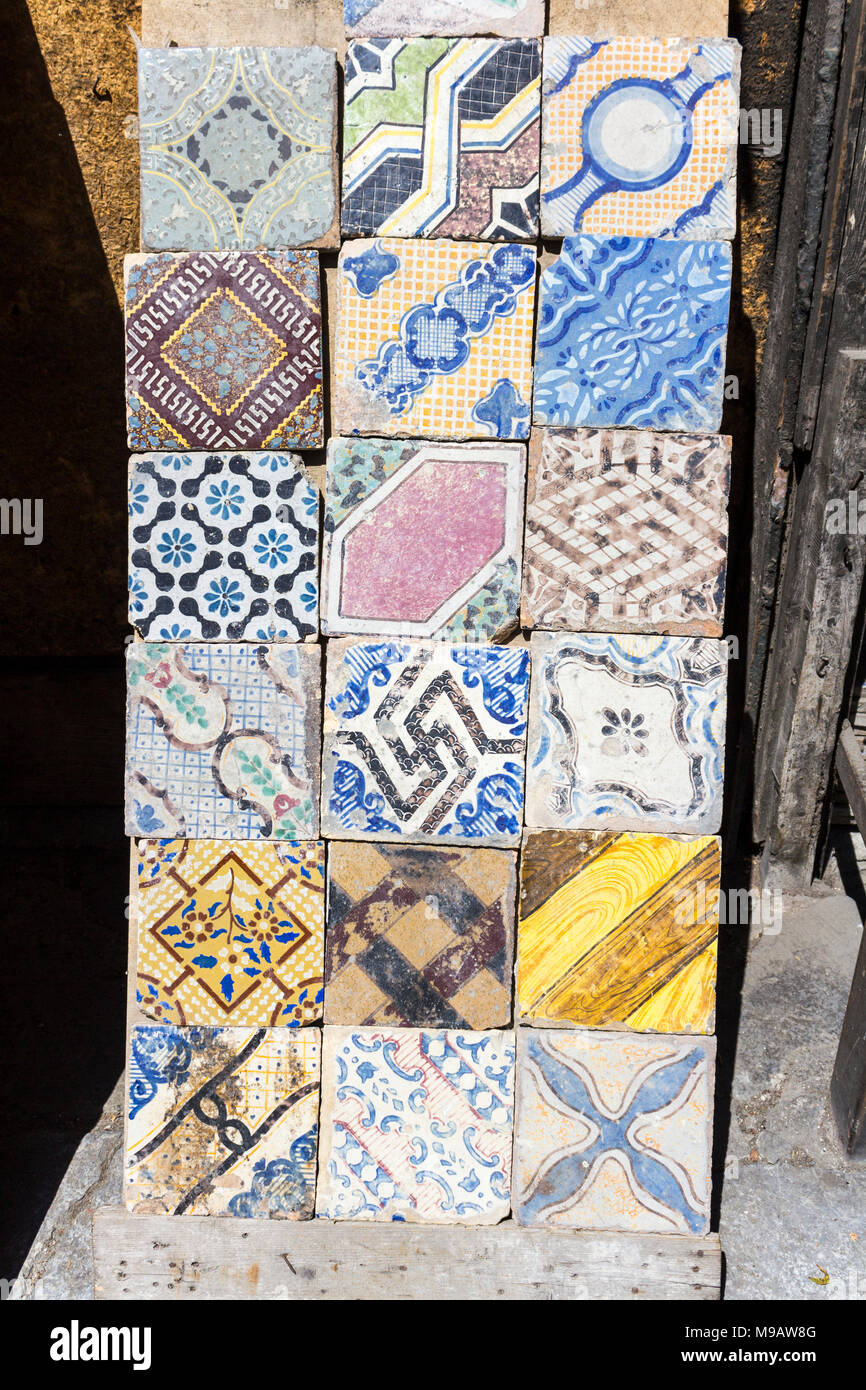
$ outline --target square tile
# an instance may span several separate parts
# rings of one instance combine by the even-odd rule
[[[512,1021],[511,996],[516,884],[516,854],[503,850],[333,843],[329,848],[326,953],[325,1021],[329,1024],[371,1025],[375,1024],[480,1029],[506,1026]]]
[[[560,257],[543,272],[535,367],[534,423],[570,427],[627,427],[703,433],[717,433],[721,422],[731,277],[730,243],[580,236],[564,240]]]
[[[720,842],[715,836],[690,839],[647,834],[580,831],[540,831],[526,833],[521,858],[516,990],[519,1021],[541,1026],[628,1027],[639,1031],[712,1033],[714,1021],[720,863]]]
[[[127,439],[132,450],[150,451],[315,448],[323,446],[321,315],[318,257],[314,251],[248,253],[162,254],[126,257]]]
[[[334,639],[328,649],[324,728],[322,812],[323,835],[336,839],[405,840],[421,843],[516,846],[519,841],[523,803],[526,714],[529,677],[529,652],[521,648]]]
[[[308,479],[299,457],[285,454],[151,454],[133,456],[129,472],[129,621],[149,640],[226,640],[297,641],[314,639],[317,633],[319,492]]]
[[[529,430],[536,259],[534,247],[512,244],[383,238],[344,243],[338,269],[339,306],[335,349],[334,430],[341,434],[378,434],[428,438],[527,438]]]
[[[421,443],[357,438],[331,440],[328,447],[323,584],[322,630],[329,634],[367,634],[485,640],[506,638],[518,627],[526,446],[514,443]]]
[[[164,251],[230,250],[305,246],[325,238],[335,220],[336,54],[327,48],[245,47],[174,47],[138,49],[138,82],[141,174],[141,228],[143,248]]]
[[[515,1044],[514,1033],[325,1027],[323,1038],[321,1152],[316,1200],[316,1216],[334,1219],[378,1220],[479,1225],[497,1222],[509,1216]]]
[[[139,1026],[132,1030],[128,1074],[128,1106],[125,1194],[129,1210],[149,1214],[308,1219],[313,1217],[321,1056],[319,1029],[178,1028],[166,1026]]]
[[[509,241],[535,238],[538,233],[541,79],[541,51],[537,39],[374,38],[349,44],[346,60],[344,99],[344,153],[341,222],[343,236],[465,237]]]
[[[428,0],[423,11],[423,30],[426,35],[490,34],[510,36],[541,36],[545,27],[545,0]],[[412,0],[344,0],[345,25],[349,36],[407,35],[411,36],[419,30],[419,10]]]
[[[317,646],[232,644],[166,644],[133,642],[127,650],[126,834],[130,836],[232,839],[298,840],[318,837],[320,697],[320,651]]]
[[[540,457],[532,459],[527,501],[522,625],[575,631],[642,632],[716,636],[722,635],[727,558],[727,503],[730,475],[730,439],[725,436],[696,436],[641,431],[589,430],[544,432]]]
[[[261,843],[174,839],[142,841],[137,845],[137,1002],[142,1014],[156,1022],[183,1025],[269,1025],[295,1028],[321,1020],[323,1003],[324,915],[324,845],[321,841]]]
[[[732,239],[736,231],[736,164],[739,130],[740,45],[734,40],[620,36],[607,38],[559,36],[545,38],[542,161],[542,228],[545,237],[571,236],[575,231],[606,236],[661,236],[716,239]]]
[[[516,1220],[522,1225],[668,1234],[704,1234],[709,1230],[710,1176],[715,1040],[579,1031],[519,1030],[513,1196]]]
[[[727,649],[722,641],[706,638],[558,634],[536,633],[532,640],[533,674],[527,759],[527,824],[532,827],[609,830],[633,830],[706,836],[718,832],[722,814],[727,668]]]

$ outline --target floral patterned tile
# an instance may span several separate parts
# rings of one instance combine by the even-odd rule
[[[530,240],[538,235],[538,177],[540,134],[540,46],[537,40],[512,40],[413,37],[360,40],[350,44],[346,59],[342,225],[343,236],[472,237],[488,240]]]
[[[317,633],[319,492],[307,478],[299,457],[281,454],[226,454],[142,454],[131,459],[129,478],[129,619],[142,635],[151,640],[231,640],[294,641],[314,639]]]
[[[139,48],[138,69],[142,227],[142,246],[152,250],[174,251],[279,248],[309,245],[327,236],[335,219],[336,53],[322,48],[214,48]]]
[[[127,1208],[137,1213],[307,1220],[313,1216],[316,1164],[322,1033],[317,1029],[139,1026],[132,1030],[127,1080],[128,1104],[125,1191]]]
[[[527,824],[533,827],[634,831],[710,836],[720,829],[722,810],[727,668],[727,648],[722,641],[706,638],[595,635],[534,633],[532,641],[533,674],[527,756]]]
[[[514,1206],[517,1222],[529,1226],[702,1236],[709,1228],[715,1040],[602,1032],[523,1030],[519,1030],[514,1158]]]
[[[233,840],[298,840],[318,837],[320,654],[318,646],[289,645],[132,643],[127,647],[126,831],[129,836]]]
[[[335,357],[334,428],[338,434],[395,435],[428,438],[527,438],[529,430],[536,259],[534,248],[512,244],[383,238],[343,244],[338,271],[339,301]]]
[[[322,813],[323,835],[336,839],[405,840],[418,843],[517,846],[522,821],[526,716],[530,656],[523,648],[336,639],[329,643],[324,725]]]
[[[423,32],[432,35],[490,34],[512,36],[541,36],[545,27],[545,0],[428,0],[423,11]],[[350,36],[415,35],[419,28],[419,10],[413,0],[344,0],[345,27]]]
[[[334,1219],[377,1220],[478,1225],[497,1222],[509,1215],[515,1045],[514,1033],[325,1027],[323,1040],[321,1150],[316,1200],[316,1216]]]
[[[136,859],[137,1002],[142,1014],[156,1022],[183,1025],[277,1025],[294,1028],[321,1020],[323,1009],[324,898],[324,846],[322,842],[237,842],[173,839],[138,842]]]
[[[621,235],[729,239],[736,233],[736,165],[739,123],[740,46],[735,40],[620,36],[596,39],[571,36],[547,37],[544,42],[544,76],[542,170],[542,228],[546,237],[569,236],[576,232],[613,236]]]
[[[140,451],[310,449],[323,446],[323,425],[320,281],[316,251],[250,252],[139,255],[126,257],[126,372],[129,447]]]
[[[357,438],[332,440],[328,447],[324,556],[322,630],[329,635],[367,634],[483,640],[506,636],[517,627],[520,589],[520,560],[526,446],[514,443],[475,442],[446,444]]]
[[[729,243],[579,236],[564,240],[560,257],[542,273],[535,367],[534,422],[548,426],[649,429],[714,434],[720,427],[724,393],[724,371],[731,282],[731,249]]]

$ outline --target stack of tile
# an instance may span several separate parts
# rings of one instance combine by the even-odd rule
[[[135,840],[131,919],[137,977],[130,1042],[126,1193],[134,1213],[481,1223],[678,1234],[708,1230],[715,972],[726,666],[722,634],[730,441],[719,435],[733,235],[738,46],[727,39],[545,37],[541,0],[429,0],[423,38],[402,0],[347,0],[341,210],[336,209],[336,54],[320,48],[141,49],[142,253],[128,258],[126,304],[130,527],[127,832]],[[341,230],[331,393],[324,391],[319,250],[339,246]],[[318,462],[330,409],[320,570]],[[535,305],[540,237],[565,239],[544,267]]]

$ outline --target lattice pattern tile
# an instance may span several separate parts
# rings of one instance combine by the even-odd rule
[[[333,842],[329,849],[325,1014],[327,1024],[377,1024],[480,1029],[510,1024],[516,856],[509,851]]]
[[[430,1031],[325,1027],[323,1040],[322,1141],[315,1214],[340,1219],[479,1224],[498,1222],[509,1215],[514,1075],[514,1033],[502,1032]]]
[[[545,237],[568,236],[578,231],[601,235],[663,236],[716,239],[733,238],[736,230],[736,159],[738,146],[740,47],[734,40],[631,37],[591,38],[556,35],[545,39],[542,166],[542,226]]]
[[[343,236],[469,237],[512,241],[537,237],[540,128],[540,46],[537,40],[414,38],[374,38],[349,44],[346,60],[342,226]]]
[[[545,27],[545,0],[429,0],[424,7],[422,28],[427,35],[492,34],[510,36],[541,36]],[[413,0],[344,0],[344,13],[346,29],[350,36],[413,35],[419,30],[419,10]]]
[[[328,444],[322,629],[329,634],[373,634],[484,640],[508,635],[518,622],[525,445],[487,442],[440,444],[372,439],[335,439]]]
[[[540,456],[531,463],[526,515],[523,602],[523,625],[579,631],[675,633],[714,636],[722,634],[727,554],[727,499],[730,475],[730,439],[723,436],[695,436],[619,430],[545,431]]]
[[[131,836],[231,839],[313,840],[318,834],[320,652],[317,646],[288,645],[131,643],[127,649],[126,833]]]
[[[321,1036],[319,1029],[176,1028],[167,1026],[140,1026],[132,1031],[128,1072],[128,1112],[125,1187],[126,1205],[136,1213],[304,1219],[313,1217],[318,1125]]]

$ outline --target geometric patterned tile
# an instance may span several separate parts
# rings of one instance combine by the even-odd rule
[[[601,235],[664,236],[715,239],[733,238],[736,228],[736,162],[738,141],[740,46],[735,40],[632,37],[590,38],[557,36],[544,39],[544,78],[542,166],[542,224],[545,237],[567,236],[579,231]]]
[[[309,245],[330,231],[335,211],[336,62],[334,52],[321,48],[178,48],[138,50],[141,179],[142,245],[150,250],[181,251],[272,248]]]
[[[513,847],[519,842],[523,801],[526,712],[529,677],[529,654],[521,648],[475,645],[334,639],[328,647],[323,749],[322,834],[328,838]]]
[[[731,248],[728,242],[599,237],[583,235],[565,239],[559,259],[543,271],[535,366],[534,423],[548,426],[647,429],[714,434],[719,429],[723,407],[725,357],[731,281]]]
[[[527,825],[542,828],[631,830],[690,835],[714,835],[721,824],[728,650],[723,642],[709,638],[534,633],[531,643],[533,672],[527,756]]]
[[[715,1040],[602,1032],[520,1029],[518,1047],[513,1199],[516,1219],[521,1225],[701,1236],[709,1230],[710,1178],[715,1051]]]
[[[127,422],[130,449],[142,451],[312,449],[323,445],[320,287],[318,257],[314,250],[139,255],[126,257]]]
[[[328,916],[325,963],[325,1021],[329,1024],[370,1025],[374,1024],[479,1029],[507,1026],[511,1020],[511,993],[517,856],[507,851],[331,842],[328,863]]]
[[[516,993],[519,1021],[539,1026],[629,1027],[639,1032],[708,1033],[713,1031],[718,921],[720,842],[717,838],[678,839],[646,834],[581,831],[539,831],[526,834],[521,857]]]
[[[409,0],[344,0],[344,16],[347,33],[352,37],[365,35],[414,35],[421,28],[426,35],[488,34],[526,36],[543,35],[545,24],[545,0],[427,0],[421,20],[416,4]]]
[[[545,431],[540,458],[531,460],[524,556],[523,625],[576,631],[645,632],[721,636],[724,609],[727,542],[727,500],[730,472],[730,439],[725,436],[694,436],[619,430]]]
[[[335,356],[334,433],[365,434],[451,439],[470,438],[527,438],[529,430],[536,258],[535,248],[518,244],[390,238],[346,242],[341,250],[338,273],[339,302]]]
[[[129,485],[130,541],[129,620],[146,639],[173,641],[182,639],[292,641],[315,638],[318,597],[318,495],[297,456],[278,454],[217,454],[135,455],[130,462]]]
[[[323,1034],[321,1144],[315,1215],[333,1219],[378,1220],[479,1225],[497,1222],[509,1215],[513,1112],[515,1040],[513,1032],[424,1031],[401,1029],[326,1027]]]
[[[128,1113],[125,1190],[127,1208],[140,1213],[258,1218],[308,1219],[313,1216],[322,1033],[317,1029],[139,1026],[132,1030],[128,1074]]]
[[[300,840],[318,837],[318,812],[320,701],[320,648],[294,645],[131,643],[127,649],[126,834],[132,836],[243,840]]]
[[[173,839],[138,843],[136,889],[138,932],[137,997],[141,1013],[156,1022],[186,1025],[220,1024],[297,1027],[322,1019],[324,928],[324,846],[322,842],[235,842]]]
[[[341,221],[343,236],[435,236],[514,241],[538,235],[538,179],[540,128],[540,46],[538,41],[428,38],[378,38],[350,43],[346,59],[343,186]]]
[[[322,593],[322,630],[329,634],[369,634],[495,641],[517,625],[520,591],[520,558],[526,447],[520,444],[485,442],[441,444],[354,438],[329,441]]]

